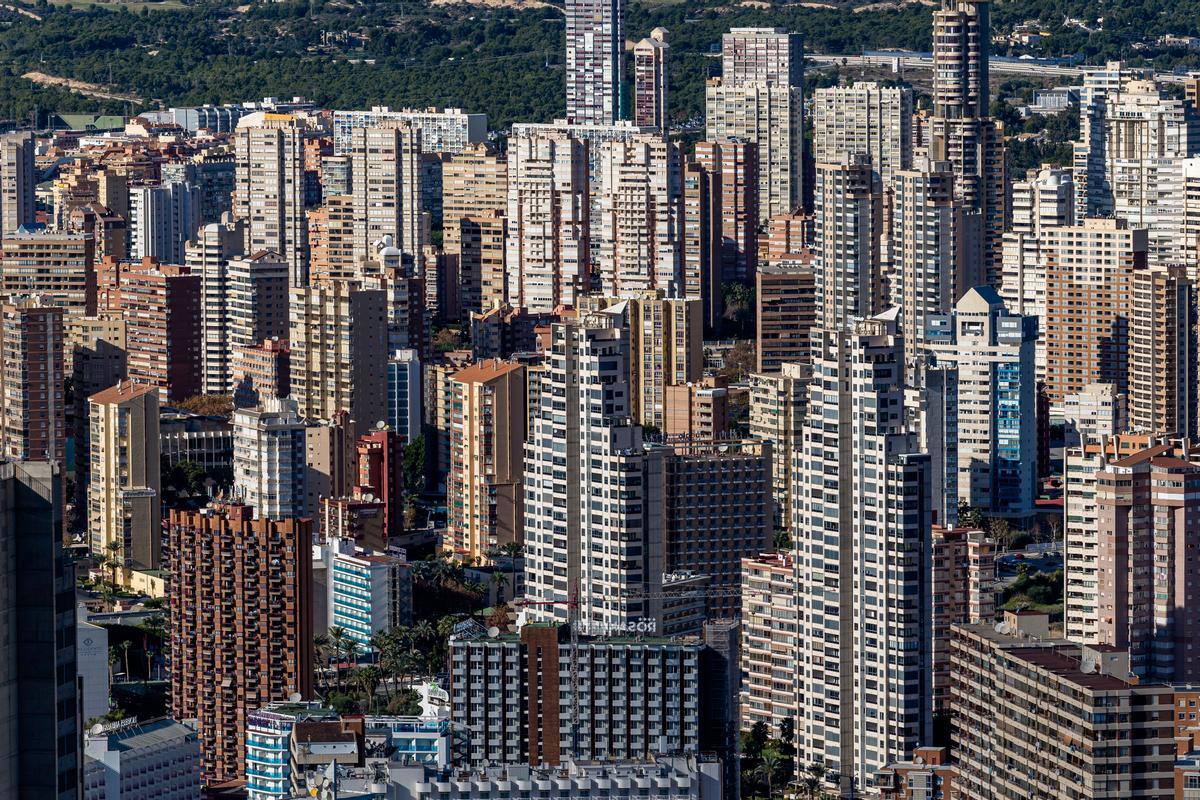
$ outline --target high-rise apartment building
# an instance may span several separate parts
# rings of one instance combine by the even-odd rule
[[[682,167],[682,247],[683,296],[700,299],[702,303],[702,317],[706,331],[715,331],[719,325],[723,306],[722,283],[722,213],[720,176],[696,161],[689,161]]]
[[[1132,430],[1156,436],[1194,437],[1197,433],[1197,391],[1196,294],[1194,282],[1189,279],[1184,266],[1156,266],[1132,272],[1129,301],[1128,396],[1129,423]]]
[[[866,153],[885,187],[890,186],[895,172],[911,168],[913,160],[913,90],[906,86],[885,87],[875,82],[856,82],[848,86],[823,87],[815,90],[813,97],[813,158],[816,163],[836,163],[843,153]]]
[[[624,69],[625,34],[624,30],[625,0],[569,0],[565,8],[566,20],[566,112],[569,123],[610,124],[624,117],[622,102]]]
[[[636,44],[633,49],[633,120],[635,125],[656,128],[665,132],[668,128],[668,56],[669,48],[666,29],[658,27],[651,31],[649,36]]]
[[[306,466],[306,424],[297,413],[296,404],[289,399],[265,398],[259,408],[238,408],[234,413],[233,497],[252,510],[257,519],[295,519],[305,516]]]
[[[76,638],[75,577],[62,546],[63,512],[62,481],[57,463],[16,461],[0,464],[0,627],[5,632],[0,642],[0,687],[5,701],[0,704],[0,795],[19,800],[78,800],[81,776],[80,727],[76,664]]]
[[[1144,680],[1193,683],[1200,674],[1200,657],[1195,656],[1200,627],[1187,610],[1200,601],[1194,577],[1196,569],[1190,537],[1200,505],[1200,456],[1186,444],[1154,444],[1139,452],[1102,463],[1095,472],[1096,613],[1098,642],[1128,651],[1130,671]]]
[[[1088,219],[1080,226],[1043,229],[1042,238],[1046,260],[1046,307],[1043,337],[1046,342],[1046,391],[1052,402],[1060,402],[1063,398],[1097,382],[1114,384],[1120,393],[1128,390],[1128,324],[1132,271],[1146,264],[1148,238],[1146,229],[1133,229],[1122,221],[1113,219]]]
[[[87,496],[87,518],[90,550],[93,554],[105,556],[125,569],[156,570],[161,567],[162,491],[160,471],[159,400],[156,386],[131,382],[121,382],[88,398],[89,440],[90,444]]]
[[[953,783],[960,796],[988,800],[1021,800],[1032,796],[1108,800],[1131,797],[1162,800],[1174,799],[1174,693],[1169,686],[1130,679],[1128,657],[1125,653],[1069,643],[1051,636],[1046,614],[1007,612],[1000,631],[991,620],[979,624],[953,626],[951,637],[952,750],[958,763]]]
[[[327,420],[339,411],[346,411],[363,430],[388,419],[386,404],[387,316],[384,291],[361,289],[355,282],[337,281],[332,283],[291,290],[291,319],[289,341],[292,349],[290,383],[302,417]]]
[[[567,601],[577,597],[576,617],[589,630],[623,630],[654,617],[645,593],[658,591],[662,581],[661,526],[650,523],[649,490],[642,480],[645,458],[641,427],[630,422],[629,336],[618,307],[552,326],[552,345],[540,395],[530,401],[537,404],[526,447],[525,484],[526,595],[544,605],[529,606],[536,619],[568,621]],[[621,487],[615,496],[609,487]]]
[[[676,437],[693,440],[717,439],[723,437],[729,429],[728,420],[729,392],[726,379],[718,376],[707,376],[700,381],[666,386],[665,394],[665,409],[663,435],[669,438]]]
[[[726,139],[697,142],[694,159],[705,177],[711,178],[707,191],[711,203],[718,213],[709,213],[709,222],[715,232],[710,235],[719,242],[719,272],[711,280],[714,286],[712,292],[719,295],[721,282],[733,280],[750,281],[757,268],[757,231],[762,216],[760,212],[758,153],[752,142],[742,139]],[[699,273],[702,282],[704,265],[702,261],[690,268]],[[698,256],[702,256],[703,239],[696,242]],[[704,231],[697,228],[695,236],[704,237]],[[709,301],[710,309],[717,301]],[[698,207],[695,212],[704,213]]]
[[[289,266],[276,252],[264,251],[249,257],[232,259],[227,263],[225,273],[226,281],[225,315],[222,336],[229,372],[223,392],[228,392],[234,383],[234,363],[237,353],[256,347],[269,340],[286,340],[290,334],[289,284]],[[212,323],[206,319],[206,327]]]
[[[130,209],[129,230],[130,258],[137,260],[151,256],[166,264],[182,264],[184,260],[184,244],[194,238],[201,223],[200,188],[186,183],[166,183],[156,186],[132,187],[129,194]]]
[[[120,303],[126,326],[128,376],[131,380],[156,386],[163,402],[177,402],[201,394],[203,390],[202,374],[201,275],[191,274],[188,268],[167,264],[156,265],[143,262],[142,267],[122,274],[120,289]]]
[[[307,211],[310,257],[309,282],[354,278],[356,237],[361,229],[357,222],[354,194],[332,195],[323,196],[323,205]]]
[[[358,552],[347,540],[338,540],[342,550],[330,553],[328,565],[328,605],[330,625],[340,627],[364,649],[369,648],[374,634],[412,623],[412,570],[405,558],[370,552]]]
[[[450,471],[447,479],[448,499],[447,546],[466,557],[481,561],[496,548],[509,543],[523,541],[523,468],[527,413],[525,368],[518,363],[494,360],[481,362],[454,374],[451,379],[455,397],[450,430]]]
[[[0,235],[9,236],[23,226],[35,222],[35,202],[34,189],[37,182],[34,159],[36,146],[33,133],[29,131],[0,136]]]
[[[628,330],[628,376],[631,404],[629,411],[633,421],[663,429],[666,411],[666,387],[700,380],[703,370],[701,304],[698,300],[664,297],[660,290],[622,299],[596,296],[581,298],[579,309],[584,312],[604,310]]]
[[[1106,216],[1112,213],[1111,185],[1106,185],[1108,133],[1107,120],[1110,97],[1117,99],[1130,84],[1152,79],[1152,71],[1140,68],[1130,68],[1118,61],[1109,61],[1102,67],[1095,67],[1084,74],[1080,91],[1080,136],[1073,148],[1073,171],[1077,181],[1076,194],[1076,216],[1079,220],[1094,216]]]
[[[3,425],[0,435],[3,458],[10,460],[63,462],[65,454],[66,438],[63,309],[43,304],[42,299],[14,297],[0,306],[0,353],[5,365],[0,371],[0,409]]]
[[[954,406],[944,446],[957,449],[952,462],[957,464],[955,498],[986,513],[1023,520],[1034,514],[1037,493],[1036,454],[1038,443],[1034,344],[1038,335],[1036,318],[1010,314],[996,292],[987,285],[968,290],[949,315],[930,315],[924,341],[938,368],[950,368],[944,380],[957,383],[946,391]]]
[[[411,442],[421,434],[421,406],[423,394],[421,388],[421,363],[415,350],[410,349],[393,351],[387,362],[387,422],[389,427],[403,436],[406,442]]]
[[[560,305],[574,305],[579,293],[587,288],[590,259],[590,224],[588,174],[588,143],[565,135],[534,135],[511,139],[509,155],[506,267],[508,277],[506,299],[511,305],[535,312],[550,312]]]
[[[0,295],[38,295],[43,302],[86,314],[94,314],[96,308],[95,237],[89,233],[73,233],[42,229],[38,230],[19,230],[5,234],[0,240]]]
[[[234,197],[234,216],[245,221],[245,254],[252,255],[267,249],[279,253],[289,265],[290,286],[303,286],[307,283],[309,254],[305,208],[304,132],[302,120],[294,115],[262,112],[241,118],[233,135],[236,151],[236,187]]]
[[[815,275],[811,264],[783,259],[760,266],[756,274],[756,345],[757,371],[761,373],[778,372],[784,364],[807,361],[809,355],[811,331],[816,323],[817,309]]]
[[[817,165],[814,199],[814,212],[816,220],[815,275],[817,324],[828,329],[839,328],[854,319],[867,318],[883,310],[883,287],[880,249],[883,232],[883,213],[882,190],[868,157],[860,154],[844,156],[839,162]]]
[[[311,697],[313,676],[312,575],[311,526],[309,520],[253,518],[252,508],[238,505],[215,505],[200,511],[172,511],[166,525],[167,587],[170,609],[168,628],[172,658],[170,709],[173,717],[196,720],[201,742],[204,780],[209,784],[245,777],[246,754],[245,723],[248,712],[281,697]]]
[[[457,155],[466,152],[487,141],[487,114],[465,112],[459,108],[391,109],[385,106],[375,106],[368,110],[340,110],[333,113],[333,137],[334,153],[349,154],[352,148],[353,131],[359,128],[375,127],[382,123],[402,122],[420,131],[422,148],[424,153],[446,153]]]
[[[421,130],[402,122],[389,121],[368,127],[354,129],[351,136],[354,212],[354,255],[356,260],[374,257],[376,243],[390,237],[392,245],[402,252],[410,275],[422,276],[424,266],[424,248],[428,240],[427,222],[422,215]]]
[[[911,362],[926,339],[926,323],[932,315],[949,313],[970,288],[985,284],[986,276],[981,268],[982,260],[981,215],[965,206],[954,194],[956,179],[949,162],[936,162],[894,172],[891,221],[892,235],[887,291],[891,301],[903,309],[902,329],[906,347],[906,359]]]
[[[992,623],[995,618],[995,556],[998,544],[979,530],[964,528],[950,528],[934,525],[932,531],[933,638],[932,653],[933,685],[932,707],[935,715],[949,714],[951,705],[950,675],[951,671],[950,640],[952,624]]]
[[[990,4],[987,0],[943,0],[943,6],[933,13],[934,68],[933,115],[929,120],[931,160],[951,162],[958,181],[956,191],[963,201],[981,214],[985,276],[988,283],[997,287],[1000,282],[1001,241],[1007,217],[1003,125],[991,119],[989,106]]]
[[[1117,392],[1113,384],[1091,384],[1076,394],[1068,395],[1062,404],[1065,442],[1067,448],[1077,447],[1091,443],[1103,437],[1111,437],[1128,430],[1128,396]]]
[[[931,523],[930,458],[917,450],[916,436],[905,430],[902,340],[898,337],[898,308],[841,330],[824,330],[816,337],[808,415],[796,475],[793,529],[799,581],[797,682],[803,687],[796,733],[799,763],[819,761],[839,776],[843,793],[892,761],[902,760],[931,735],[931,630],[932,590],[929,584]]]
[[[709,79],[706,89],[706,141],[717,141],[734,138],[755,144],[758,196],[756,225],[775,215],[791,213],[801,207],[803,200],[803,105],[800,87],[769,83],[727,83],[721,78]]]
[[[398,539],[404,532],[405,489],[404,484],[404,448],[409,440],[397,430],[378,428],[368,433],[360,435],[355,445],[354,459],[357,464],[357,472],[352,478],[353,483],[352,494],[357,497],[373,497],[382,505],[383,515],[381,532],[385,540]]]
[[[792,524],[794,503],[800,499],[793,494],[795,487],[793,465],[800,451],[807,409],[811,368],[807,364],[783,363],[775,374],[754,373],[749,376],[749,437],[770,443],[773,461],[772,474],[776,530],[788,530]]]
[[[464,314],[487,311],[495,300],[503,300],[505,291],[504,258],[506,229],[505,216],[508,206],[508,166],[506,158],[485,145],[480,145],[448,159],[442,166],[443,250],[450,265],[460,278],[460,297]]]
[[[235,347],[230,361],[233,385],[233,402],[235,407],[244,408],[259,406],[265,398],[273,397],[280,398],[290,396],[290,347],[287,341],[276,338],[267,338],[257,345]]]
[[[792,556],[784,551],[743,558],[741,564],[741,629],[740,660],[743,677],[739,701],[741,729],[746,731],[759,722],[766,724],[771,735],[778,737],[786,720],[795,728],[799,721],[799,698],[801,693],[796,684],[796,661],[798,650],[797,576]]]
[[[711,593],[706,602],[706,614],[713,619],[737,618],[740,612],[739,575],[741,559],[767,550],[773,538],[772,456],[770,443],[754,440],[720,439],[648,446],[644,481],[652,491],[661,485],[661,499],[647,495],[648,514],[656,502],[662,502],[661,519],[664,526],[664,571],[673,574],[699,574],[708,576]]]
[[[596,254],[601,290],[609,296],[622,297],[658,289],[675,298],[683,293],[680,244],[681,234],[681,172],[679,147],[654,134],[627,141],[615,141],[600,145],[599,159],[600,247]]]
[[[1055,259],[1042,232],[1076,225],[1075,205],[1076,189],[1071,170],[1045,166],[1029,172],[1025,180],[1013,182],[1011,202],[1011,230],[1005,233],[1003,238],[1001,295],[1009,309],[1015,313],[1037,317],[1043,321],[1043,334],[1036,345],[1039,380],[1044,381],[1046,374],[1046,338],[1044,333],[1046,312],[1048,261]]]
[[[803,81],[803,42],[800,34],[788,32],[780,28],[733,28],[722,36],[722,56],[723,76],[728,83],[738,85],[753,83],[765,83],[774,85],[799,86]]]
[[[228,305],[229,294],[228,267],[230,260],[242,254],[244,246],[244,232],[242,222],[227,219],[208,224],[197,230],[194,238],[186,244],[184,262],[191,273],[200,277],[201,283],[200,309],[202,326],[201,363],[202,375],[201,388],[204,394],[219,394],[228,391],[230,384],[230,347],[228,339],[229,310]]]

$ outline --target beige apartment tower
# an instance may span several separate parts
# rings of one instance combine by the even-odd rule
[[[459,554],[479,561],[488,557],[495,548],[512,542],[523,543],[523,461],[527,416],[525,367],[516,363],[491,359],[453,374],[451,381],[454,394],[450,433],[451,462],[447,482],[449,505],[447,540],[449,547]]]
[[[1128,408],[1131,429],[1155,436],[1196,436],[1197,391],[1196,306],[1195,287],[1182,266],[1157,266],[1133,272],[1129,308]]]
[[[634,69],[633,86],[633,125],[640,127],[651,127],[666,132],[668,125],[668,79],[667,64],[669,48],[666,29],[658,27],[651,31],[650,35],[636,44],[633,49],[633,65]]]
[[[304,133],[301,121],[292,114],[260,113],[241,118],[233,135],[236,151],[236,186],[234,194],[234,216],[245,221],[245,253],[254,254],[267,249],[279,253],[289,265],[291,286],[303,286],[307,284],[309,253],[305,207]]]
[[[361,289],[355,281],[338,281],[304,288],[292,288],[290,299],[290,386],[303,418],[330,420],[337,411],[347,411],[362,431],[387,420],[386,403],[387,320],[384,291]]]
[[[351,137],[354,210],[354,251],[355,261],[375,258],[377,243],[389,238],[411,264],[409,274],[422,276],[424,266],[424,247],[428,242],[427,222],[422,213],[421,133],[419,129],[402,121],[384,120],[373,126],[354,129]]]
[[[115,559],[126,569],[152,570],[160,568],[161,528],[161,500],[158,390],[153,385],[123,382],[89,397],[88,401],[91,451],[87,504],[89,539],[91,553]]]

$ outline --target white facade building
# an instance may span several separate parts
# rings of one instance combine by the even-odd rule
[[[255,509],[255,517],[261,519],[293,519],[305,516],[306,425],[299,415],[294,400],[278,398],[265,398],[261,409],[236,409],[233,416],[234,433],[233,494],[237,500]]]
[[[460,154],[487,140],[487,114],[467,113],[460,108],[392,109],[385,106],[375,106],[368,110],[351,110],[333,111],[334,153],[341,155],[351,154],[354,130],[375,127],[387,121],[403,122],[420,131],[421,152]]]
[[[83,800],[138,800],[152,797],[156,800],[196,800],[202,793],[200,742],[196,730],[173,720],[165,718],[141,722],[133,718],[106,725],[97,725],[85,736],[84,751]]]

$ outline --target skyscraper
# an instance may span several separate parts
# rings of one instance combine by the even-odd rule
[[[777,372],[769,374],[756,373],[749,376],[749,434],[751,438],[770,443],[773,461],[772,473],[776,530],[790,530],[794,503],[799,501],[793,474],[793,465],[800,451],[804,427],[806,421],[811,368],[809,364],[782,363]]]
[[[254,518],[249,506],[217,505],[198,511],[172,511],[166,526],[167,590],[170,606],[168,630],[172,658],[170,712],[177,719],[196,719],[201,741],[204,780],[211,783],[245,777],[246,747],[244,728],[247,713],[281,697],[311,697],[313,676],[312,571],[312,540],[309,520]]]
[[[659,26],[651,31],[650,35],[636,44],[633,50],[634,80],[633,85],[633,120],[635,125],[656,128],[665,132],[668,127],[668,80],[667,63],[669,47],[667,40],[667,31]]]
[[[990,0],[943,0],[943,7],[933,13],[934,70],[933,115],[929,122],[931,133],[930,157],[933,161],[951,161],[958,180],[956,191],[966,204],[982,215],[984,265],[987,282],[997,288],[1000,283],[1001,240],[1006,220],[1006,189],[1003,126],[989,117]]]
[[[936,162],[909,170],[900,170],[894,173],[893,195],[891,261],[887,288],[891,301],[903,309],[902,329],[906,348],[906,359],[911,362],[926,338],[926,324],[931,315],[948,313],[970,288],[986,283],[986,276],[981,268],[982,261],[981,216],[954,197],[955,177],[949,162]]]
[[[709,188],[710,201],[719,213],[709,221],[720,237],[719,274],[713,278],[719,291],[720,282],[733,280],[748,281],[753,279],[758,259],[757,230],[762,216],[760,208],[758,153],[753,143],[744,139],[726,139],[698,142],[695,151],[695,161],[711,181]]]
[[[722,77],[709,81],[706,90],[706,140],[713,141],[734,137],[754,142],[758,151],[759,223],[774,215],[791,213],[801,206],[803,199],[803,105],[801,91],[803,80],[803,49],[800,35],[779,29],[757,28],[734,28],[722,37]]]
[[[385,291],[362,289],[353,281],[336,281],[332,283],[291,289],[289,342],[292,349],[290,361],[290,380],[292,392],[298,403],[301,416],[312,419],[330,419],[337,411],[346,411],[363,430],[387,420],[386,397],[387,324]]]
[[[1036,497],[1037,401],[1033,346],[1038,334],[1036,318],[1009,314],[994,289],[985,285],[968,290],[949,314],[929,315],[924,342],[938,367],[954,369],[945,379],[958,384],[949,391],[955,403],[953,428],[945,438],[945,448],[956,447],[957,499],[986,513],[1024,521],[1033,514]]]
[[[159,421],[159,400],[155,386],[130,382],[121,383],[91,396],[88,401],[91,449],[87,501],[87,517],[90,549],[93,554],[105,556],[126,569],[155,570],[161,568],[161,491]]]
[[[129,195],[130,207],[129,232],[130,256],[134,260],[151,257],[168,264],[180,264],[184,262],[184,244],[195,237],[201,222],[201,205],[200,188],[182,182],[132,188]]]
[[[549,362],[539,396],[530,400],[537,404],[526,450],[525,479],[526,594],[543,605],[529,607],[536,618],[564,622],[569,618],[567,602],[578,597],[578,618],[587,630],[628,630],[628,626],[652,617],[647,591],[657,591],[662,579],[662,527],[648,524],[648,491],[641,476],[645,460],[641,427],[630,422],[629,332],[621,323],[619,309],[609,309],[553,326]],[[610,495],[605,503],[592,500],[606,492]],[[621,486],[615,497],[609,486]]]
[[[527,412],[525,367],[517,363],[494,360],[481,362],[454,374],[451,379],[455,396],[450,435],[451,464],[447,480],[448,498],[447,546],[466,557],[481,561],[500,545],[523,542],[523,467]]]
[[[295,519],[305,516],[306,488],[306,425],[297,413],[295,402],[289,399],[265,398],[259,408],[241,408],[234,411],[233,496],[252,510],[256,519]]]
[[[34,161],[36,145],[32,132],[19,132],[0,137],[0,235],[9,236],[22,226],[35,222],[35,200],[34,191],[37,180]]]
[[[723,301],[722,292],[722,238],[721,231],[722,217],[720,176],[695,160],[684,164],[682,178],[682,243],[683,296],[701,299],[703,309],[702,316],[706,331],[714,331],[719,323]]]
[[[673,297],[682,294],[680,210],[681,186],[680,154],[677,146],[657,136],[647,135],[628,141],[614,141],[600,145],[599,194],[601,220],[600,249],[597,258],[602,291],[610,296],[622,297],[658,289]]]
[[[202,389],[201,276],[190,273],[188,268],[174,265],[143,263],[142,268],[129,270],[121,277],[120,296],[121,310],[125,319],[128,354],[128,375],[131,380],[156,386],[163,402],[178,402],[200,394]]]
[[[193,239],[186,244],[184,262],[192,274],[199,275],[201,282],[200,308],[202,329],[201,356],[202,379],[201,388],[205,394],[218,394],[226,392],[231,384],[230,363],[231,349],[228,337],[229,312],[228,307],[229,282],[227,268],[230,260],[241,254],[244,246],[244,231],[241,223],[227,218],[219,222],[211,223],[200,228]]]
[[[509,162],[506,267],[508,279],[506,300],[513,306],[535,312],[548,312],[563,304],[574,306],[578,293],[587,289],[590,260],[590,224],[588,178],[588,143],[565,135],[539,135],[514,137],[510,143]]]
[[[757,371],[761,373],[778,372],[784,364],[807,361],[809,357],[811,331],[817,318],[817,304],[814,272],[810,263],[783,259],[760,266],[756,276],[756,340]]]
[[[291,286],[305,286],[308,276],[308,245],[305,203],[304,136],[301,120],[291,114],[257,113],[242,117],[234,134],[237,165],[234,216],[245,221],[246,253],[252,255],[264,250],[271,250],[280,254],[289,265]]]
[[[796,473],[798,501],[793,500],[794,527],[800,581],[798,683],[804,687],[796,730],[799,763],[820,762],[841,778],[842,791],[867,784],[868,777],[891,761],[901,760],[932,734],[930,653],[931,590],[928,584],[931,528],[930,459],[917,451],[916,437],[904,429],[903,346],[897,331],[898,308],[856,324],[851,328],[822,331],[816,343],[803,454]]]
[[[881,187],[867,155],[846,155],[837,163],[818,165],[814,201],[816,224],[816,264],[817,325],[836,330],[855,318],[866,318],[882,311],[883,295],[880,247],[883,230],[883,215]]]
[[[408,262],[409,275],[423,276],[425,246],[428,240],[427,221],[422,214],[421,134],[419,130],[403,122],[387,121],[374,126],[354,129],[351,136],[354,210],[354,257],[356,261],[374,257],[376,244],[387,236]]]
[[[568,122],[588,124],[610,124],[624,117],[622,106],[623,63],[625,40],[624,26],[625,0],[569,0],[566,4],[566,111]]]
[[[1196,288],[1182,266],[1157,266],[1132,272],[1129,306],[1128,397],[1130,429],[1154,436],[1194,437],[1197,433],[1197,397]]]
[[[5,367],[0,372],[0,410],[3,416],[3,429],[0,433],[4,459],[63,462],[66,442],[63,309],[43,304],[40,298],[18,298],[0,305],[0,353]]]
[[[6,633],[0,643],[0,684],[5,700],[0,706],[0,795],[19,800],[77,800],[81,771],[75,641],[74,571],[68,564],[62,545],[62,484],[58,465],[44,462],[11,462],[0,464],[0,625]]]
[[[815,90],[813,98],[814,116],[813,158],[816,163],[834,163],[845,153],[867,153],[884,186],[890,186],[895,172],[911,168],[913,156],[913,90],[906,86],[885,87],[875,82],[856,82],[849,86],[824,87]]]

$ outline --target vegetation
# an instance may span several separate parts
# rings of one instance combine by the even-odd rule
[[[221,467],[209,470],[194,462],[186,459],[171,466],[164,457],[161,464],[161,480],[163,488],[163,504],[169,508],[188,508],[204,505],[209,497],[232,486],[233,476],[231,467]]]
[[[412,715],[419,713],[418,697],[413,687],[416,680],[445,673],[450,632],[461,617],[450,614],[434,623],[426,620],[409,627],[399,627],[377,634],[371,639],[370,648],[365,649],[343,629],[336,626],[314,638],[314,646],[317,657],[316,685],[330,707],[342,713],[382,713]],[[370,652],[372,663],[360,665],[359,661]]]
[[[996,599],[1003,610],[1017,610],[1029,608],[1049,613],[1053,616],[1062,612],[1063,596],[1063,573],[1061,569],[1050,573],[1030,572],[1028,565],[1022,564],[1018,567],[1018,575],[1015,581],[1002,589]]]

